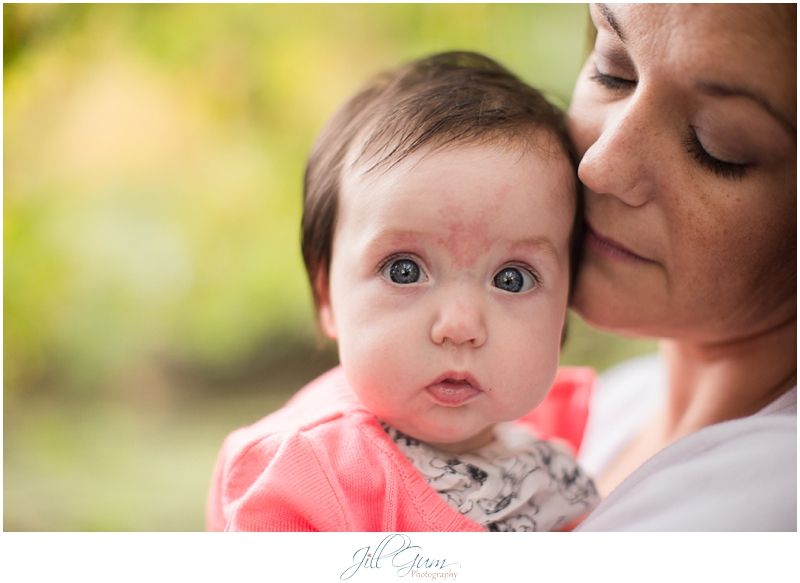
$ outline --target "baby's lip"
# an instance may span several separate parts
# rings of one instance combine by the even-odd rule
[[[474,398],[483,392],[481,385],[473,376],[468,373],[462,372],[454,372],[450,371],[441,375],[426,387],[426,390],[436,403],[443,406],[452,407],[456,407],[461,405]]]
[[[466,372],[449,371],[437,377],[430,385],[439,384],[449,382],[455,384],[467,384],[479,391],[483,391],[483,390],[479,382],[470,373]]]

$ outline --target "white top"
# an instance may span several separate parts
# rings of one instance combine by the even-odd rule
[[[540,440],[527,430],[512,423],[500,423],[494,426],[494,441],[471,452],[457,454],[442,452],[385,424],[384,428],[398,447],[426,479],[429,485],[455,509],[491,531],[538,531],[557,530],[581,517],[597,503],[599,499],[593,482],[577,464],[571,452],[560,443]]]
[[[577,529],[587,531],[795,531],[797,527],[797,420],[796,405],[797,391],[795,387],[754,415],[709,426],[678,440],[652,457],[625,479],[590,515]],[[600,471],[627,442],[663,401],[665,394],[665,371],[658,357],[645,357],[624,363],[602,376],[596,390],[579,460],[590,474]]]

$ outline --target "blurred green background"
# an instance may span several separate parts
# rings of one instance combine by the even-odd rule
[[[581,5],[40,5],[4,5],[4,530],[201,530],[209,476],[220,444],[227,431],[257,419],[286,400],[291,392],[336,362],[335,351],[316,336],[299,248],[300,189],[304,158],[324,121],[345,98],[377,71],[432,52],[457,48],[477,50],[491,55],[565,105],[585,53],[588,9]],[[564,361],[604,367],[629,355],[652,350],[652,344],[628,341],[595,332],[573,318]]]

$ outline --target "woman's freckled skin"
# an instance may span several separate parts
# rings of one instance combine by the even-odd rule
[[[604,260],[600,254],[585,253],[572,302],[590,324],[619,332],[714,343],[779,326],[796,318],[796,131],[796,70],[795,51],[796,34],[792,7],[753,5],[742,6],[665,4],[629,5],[608,6],[625,38],[620,40],[597,5],[590,9],[597,31],[597,42],[577,82],[570,108],[569,130],[581,160],[578,172],[585,189],[585,218],[594,231],[653,261],[639,265]],[[600,81],[597,73],[622,80],[623,86],[611,89]],[[686,140],[693,130],[700,145],[690,150]]]

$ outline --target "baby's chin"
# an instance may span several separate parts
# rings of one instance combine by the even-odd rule
[[[491,443],[494,439],[493,427],[482,432],[467,439],[454,442],[434,443],[430,443],[431,446],[444,452],[456,454],[466,453],[477,450]]]
[[[403,422],[396,425],[389,421],[385,421],[409,437],[425,443],[434,448],[447,453],[463,453],[476,450],[492,442],[494,438],[494,424],[475,432],[468,432],[463,429],[449,430],[428,428],[424,430],[412,427],[403,428]]]

